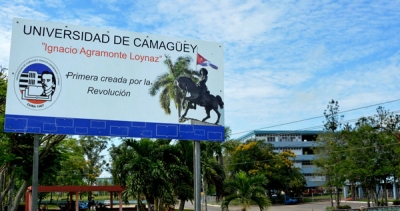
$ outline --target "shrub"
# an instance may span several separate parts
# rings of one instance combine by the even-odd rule
[[[393,203],[393,205],[400,205],[400,200],[394,200]]]
[[[335,207],[326,207],[325,211],[331,211],[335,210]]]
[[[352,209],[351,206],[347,205],[340,205],[336,207],[338,208],[336,209]]]
[[[378,202],[378,206],[388,206],[387,203],[383,202]]]

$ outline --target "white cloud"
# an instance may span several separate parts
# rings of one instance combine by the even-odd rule
[[[225,123],[232,128],[234,132],[261,128],[268,126],[321,115],[330,99],[338,100],[343,110],[365,106],[398,98],[400,90],[400,63],[400,41],[398,37],[400,25],[399,1],[386,0],[373,2],[345,1],[230,1],[226,0],[176,1],[133,1],[95,0],[78,4],[71,2],[54,1],[48,2],[32,1],[13,1],[0,3],[0,17],[3,21],[0,25],[0,64],[7,64],[8,60],[12,18],[17,17],[99,27],[113,28],[169,36],[190,38],[223,43],[225,59]],[[322,125],[322,118],[311,123],[291,124],[283,127],[293,129],[304,128],[310,125]],[[350,116],[371,113],[374,109],[364,112],[353,112]],[[387,106],[394,110],[399,110],[399,102]]]

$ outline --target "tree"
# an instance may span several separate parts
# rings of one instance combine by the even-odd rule
[[[243,171],[251,175],[255,175],[260,174],[265,176],[269,182],[265,187],[271,197],[274,191],[279,195],[281,191],[298,193],[302,191],[306,185],[304,176],[300,173],[300,169],[294,167],[293,159],[296,157],[293,152],[289,151],[278,153],[274,152],[271,144],[265,142],[265,140],[247,140],[246,143],[239,144],[232,153],[231,158],[231,163],[229,166],[229,176],[238,172]]]
[[[346,161],[347,170],[346,168],[347,178],[350,181],[356,181],[361,184],[367,190],[368,206],[372,195],[375,204],[378,204],[378,192],[376,189],[377,186],[383,188],[381,204],[387,204],[387,200],[386,187],[389,180],[395,183],[398,176],[399,158],[397,155],[400,150],[397,134],[399,122],[399,116],[381,107],[377,107],[377,114],[371,117],[360,118],[356,123],[356,128],[345,135],[348,150],[346,152],[348,158]]]
[[[271,172],[271,168],[265,170],[268,174],[267,178],[273,178],[273,182],[281,184],[275,187],[276,188],[284,188],[285,192],[285,196],[290,194],[293,197],[302,195],[306,186],[306,180],[304,176],[299,168],[294,167],[294,163],[293,160],[295,160],[296,156],[292,151],[284,151],[275,155],[275,159],[271,162],[270,167],[276,170]],[[269,189],[274,188],[274,186],[270,184]]]
[[[185,202],[188,200],[193,200],[194,198],[194,192],[193,169],[193,148],[194,150],[193,141],[181,140],[176,143],[176,146],[179,151],[179,156],[183,166],[184,166],[189,173],[189,174],[185,176],[183,174],[182,177],[178,180],[172,182],[175,182],[173,186],[174,188],[175,195],[180,199],[179,211],[183,211],[184,210]]]
[[[81,136],[78,140],[79,146],[81,147],[83,154],[85,158],[85,164],[81,170],[81,172],[86,180],[87,184],[91,186],[95,184],[97,177],[99,177],[103,169],[103,165],[105,164],[104,157],[105,156],[100,153],[107,148],[107,144],[109,139],[108,137],[90,136]],[[91,200],[92,196],[92,192],[88,192],[88,200]]]
[[[263,140],[259,140],[251,139],[253,140],[248,140],[244,143],[239,144],[232,153],[231,158],[231,163],[235,164],[230,166],[231,175],[241,171],[251,173],[257,173],[264,167],[268,165],[268,162],[273,160],[274,158],[273,146],[267,143]]]
[[[83,150],[79,145],[77,140],[73,138],[69,137],[61,142],[59,146],[63,151],[66,159],[60,163],[62,164],[58,172],[56,181],[58,185],[84,185],[84,177],[83,173],[85,165],[85,159],[84,155]]]
[[[50,148],[48,152],[47,153],[46,158],[42,159],[40,163],[39,164],[39,172],[41,175],[39,179],[38,184],[39,186],[43,186],[60,185],[56,181],[59,171],[62,167],[65,162],[63,161],[67,160],[67,157],[64,150],[58,145],[55,146],[51,148]],[[41,204],[41,201],[49,194],[47,193],[38,193],[39,203],[37,204]]]
[[[344,179],[342,174],[339,173],[342,166],[340,163],[346,159],[344,153],[340,153],[345,145],[343,140],[340,136],[339,130],[340,130],[342,125],[340,121],[343,116],[339,116],[339,102],[332,99],[328,104],[326,110],[324,110],[325,121],[324,124],[324,133],[320,134],[317,139],[317,147],[314,149],[316,158],[315,157],[314,163],[326,176],[326,185],[329,191],[331,199],[331,205],[333,208],[333,199],[332,192],[334,186],[336,189],[336,205],[339,206],[340,204],[340,195],[339,190],[344,184],[345,179]]]
[[[32,161],[34,136],[30,134],[4,133],[1,133],[0,142],[0,199],[0,210],[7,201],[11,211],[16,211],[22,197],[25,192],[28,185],[31,184],[32,168]],[[40,137],[39,169],[39,180],[43,177],[43,173],[47,172],[47,168],[51,168],[53,166],[43,166],[42,164],[50,160],[54,161],[59,160],[56,156],[58,156],[57,153],[53,153],[53,148],[66,136],[62,135],[44,135]],[[7,76],[6,72],[7,68],[0,66],[0,123],[4,124],[5,107],[6,103],[7,81]],[[16,195],[13,194],[15,189],[18,189]],[[1,127],[0,131],[3,132],[3,127]],[[6,201],[7,194],[8,196]]]
[[[181,56],[177,58],[177,60],[173,63],[170,56],[165,55],[165,59],[164,64],[168,67],[168,72],[158,76],[156,80],[150,88],[149,92],[151,96],[154,96],[160,91],[159,99],[160,105],[166,114],[171,114],[170,103],[172,99],[178,111],[178,117],[181,117],[181,112],[183,108],[182,106],[182,102],[185,96],[183,94],[177,86],[175,86],[175,79],[182,75],[185,75],[192,78],[192,79],[197,80],[194,76],[199,74],[197,72],[189,69],[190,62],[192,61],[192,58],[188,56],[184,57]]]
[[[138,197],[138,204],[139,202],[139,197],[137,189],[139,189],[135,186],[133,177],[131,174],[131,165],[129,161],[132,161],[134,157],[134,152],[131,147],[128,147],[126,143],[122,142],[119,146],[111,145],[109,152],[111,159],[111,165],[109,162],[107,165],[107,170],[111,173],[114,183],[126,187],[123,198],[127,199],[129,197]]]
[[[4,138],[0,140],[3,143],[8,143],[0,146],[4,146],[8,148],[1,150],[8,150],[8,154],[12,155],[11,158],[2,164],[2,168],[0,178],[2,184],[9,184],[3,187],[2,194],[3,200],[0,202],[5,202],[4,198],[8,192],[14,193],[14,189],[18,189],[15,195],[10,194],[7,200],[11,206],[11,211],[16,211],[25,192],[27,187],[31,184],[32,171],[34,134],[18,134],[12,133],[10,134],[5,134]],[[58,166],[62,159],[60,153],[56,147],[59,142],[63,140],[65,136],[61,135],[44,135],[39,138],[40,145],[39,152],[39,170],[38,178],[40,182],[44,182],[46,177],[48,178],[54,176],[54,169]]]
[[[167,210],[175,206],[175,194],[181,197],[181,199],[192,197],[192,194],[188,194],[183,192],[192,189],[188,186],[193,184],[191,177],[192,176],[187,166],[182,160],[182,148],[176,145],[172,145],[170,140],[163,140],[159,139],[155,141],[148,139],[134,140],[128,139],[123,142],[123,147],[117,147],[113,146],[110,153],[113,160],[113,164],[112,174],[118,177],[117,181],[125,186],[135,192],[137,197],[144,196],[148,203],[154,204],[154,210]],[[138,199],[139,208],[143,210],[143,206]]]
[[[355,124],[354,128],[347,124],[343,128],[339,120],[339,106],[337,101],[331,100],[324,112],[326,120],[324,133],[318,136],[314,163],[327,177],[326,184],[329,187],[335,187],[337,191],[341,186],[351,184],[352,194],[354,198],[355,192],[355,184],[361,185],[367,194],[369,208],[371,197],[377,205],[379,198],[379,192],[382,192],[381,204],[387,204],[387,196],[386,192],[387,184],[391,181],[396,182],[399,174],[399,158],[397,155],[400,151],[398,140],[400,117],[380,107],[377,108],[377,114],[373,116],[360,118]],[[336,195],[337,207],[339,204],[339,190]],[[333,207],[332,195],[331,195],[331,203]]]
[[[229,205],[233,200],[238,199],[240,204],[242,207],[241,211],[246,211],[250,206],[252,202],[255,202],[259,207],[261,211],[265,210],[269,205],[270,207],[270,202],[265,194],[266,190],[265,191],[264,187],[269,181],[262,175],[256,175],[248,176],[244,171],[240,171],[225,183],[226,188],[229,193],[229,195],[224,198],[221,205],[223,211],[227,211]]]
[[[235,150],[241,143],[241,141],[233,139],[234,140],[227,140],[221,144],[221,145],[223,149],[223,161],[224,165],[223,166],[225,171],[227,175],[231,174],[230,170],[231,170],[232,156],[232,155],[235,151]]]
[[[150,175],[149,170],[150,172],[149,166],[152,162],[148,158],[148,154],[152,152],[153,146],[149,139],[141,139],[140,141],[134,140],[126,139],[118,146],[111,145],[110,154],[112,161],[112,166],[110,167],[110,171],[115,181],[119,184],[125,187],[134,195],[138,198],[138,209],[143,210],[144,208],[141,197],[144,193],[146,188],[146,184],[148,181],[148,177],[146,177],[146,174]]]
[[[344,116],[339,116],[339,102],[332,99],[328,104],[326,110],[324,110],[324,114],[326,122],[324,122],[324,129],[325,131],[329,131],[335,133],[341,126],[342,125],[340,121],[343,117]]]
[[[377,143],[376,134],[371,126],[364,124],[360,125],[358,123],[355,125],[358,125],[355,129],[350,131],[346,131],[343,135],[347,142],[347,149],[343,152],[347,154],[347,158],[343,164],[344,167],[342,172],[345,172],[347,178],[354,183],[356,182],[363,187],[366,192],[367,199],[368,203],[368,207],[370,207],[370,196],[376,192],[376,186],[380,183],[375,180],[377,164],[376,161],[377,152],[373,146]]]
[[[153,151],[152,158],[153,162],[157,162],[159,164],[154,168],[152,169],[153,173],[156,170],[160,172],[157,174],[153,174],[153,182],[148,188],[149,190],[146,198],[150,197],[154,197],[154,208],[157,210],[169,210],[174,208],[175,202],[175,192],[181,192],[181,190],[178,191],[176,188],[182,188],[187,189],[187,185],[189,178],[192,174],[188,170],[186,165],[182,162],[179,149],[176,145],[172,145],[170,140],[157,139],[155,143],[157,147]],[[160,182],[164,182],[166,185],[159,186]],[[181,185],[177,184],[182,181],[186,184]]]
[[[201,149],[201,172],[203,188],[204,200],[206,206],[207,204],[207,194],[210,186],[215,192],[218,201],[223,195],[224,191],[223,182],[225,179],[225,173],[222,165],[218,162],[218,158],[222,156],[222,148],[220,142],[203,142],[200,147]],[[207,205],[204,210],[207,211]]]

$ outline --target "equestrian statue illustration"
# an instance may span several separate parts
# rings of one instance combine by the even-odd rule
[[[218,106],[223,110],[224,103],[219,95],[215,96],[209,93],[206,83],[208,79],[208,72],[206,68],[201,68],[199,72],[200,74],[200,79],[196,85],[191,78],[184,76],[180,76],[175,80],[175,84],[184,92],[185,96],[182,105],[185,109],[185,113],[181,116],[180,121],[184,121],[186,116],[189,109],[196,109],[196,105],[204,107],[206,111],[207,116],[201,121],[203,122],[210,118],[210,111],[214,110],[218,116],[217,121],[214,123],[218,125],[221,114],[218,110]],[[190,95],[189,97],[185,97],[188,92]]]

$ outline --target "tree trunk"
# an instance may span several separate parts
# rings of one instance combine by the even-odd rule
[[[11,183],[11,187],[9,191],[9,200],[8,207],[8,211],[11,211],[12,204],[12,200],[11,200],[13,196],[15,187],[15,180],[14,178],[9,182]]]
[[[221,155],[219,155],[217,159],[218,163],[222,166],[224,166],[223,157],[222,153]]]
[[[207,185],[205,181],[204,186],[204,197],[205,207],[205,211],[208,211],[207,204]]]
[[[18,207],[20,203],[20,201],[26,190],[28,185],[28,181],[26,180],[25,179],[19,190],[16,196],[15,197],[12,209],[10,210],[13,211],[17,211],[18,209]],[[32,203],[34,203],[33,201]]]
[[[3,211],[3,203],[4,199],[3,201],[4,196],[2,196],[6,194],[6,192],[3,193],[3,182],[5,185],[5,172],[6,172],[5,170],[6,164],[3,164],[0,168],[0,211]]]
[[[351,185],[351,187],[352,191],[351,189],[352,195],[352,201],[355,201],[356,199],[356,195],[355,186],[353,182]]]
[[[379,187],[377,192],[377,190],[372,188],[373,193],[372,191],[374,198],[373,199],[376,206],[378,206],[379,194]]]
[[[384,190],[383,194],[385,201],[385,206],[389,205],[388,204],[387,188],[386,185],[387,185],[387,181],[385,177],[384,182],[384,187],[383,192]]]
[[[340,198],[339,187],[336,187],[336,202],[337,208],[340,204]]]
[[[184,209],[185,204],[185,200],[182,199],[180,200],[179,211],[183,211]]]
[[[396,197],[395,200],[399,200],[399,183],[395,181],[399,181],[399,177],[398,176],[396,180],[396,176],[394,180],[394,181],[396,193]]]
[[[138,211],[141,210],[139,211],[145,210],[145,207],[142,202],[140,198],[140,193],[138,190],[138,204],[137,211]]]
[[[41,209],[42,199],[42,197],[39,198],[37,209],[39,209],[37,210]]]
[[[331,207],[334,207],[333,200],[332,187],[330,179],[330,175],[328,173],[326,176],[328,181],[329,187],[330,199],[331,203]]]
[[[157,199],[156,197],[154,200],[154,210],[157,211],[159,210],[159,205],[160,207],[159,201],[158,197]],[[150,202],[149,204],[148,202],[148,207],[149,211],[152,211],[151,206]]]
[[[0,206],[1,204],[0,209],[1,211],[3,207],[3,202],[5,202],[4,197],[5,199],[5,197],[9,191],[11,187],[14,180],[14,174],[12,173],[8,182],[7,184],[6,177],[6,173],[8,169],[8,165],[7,164],[3,164],[5,165],[1,166],[0,177]]]

